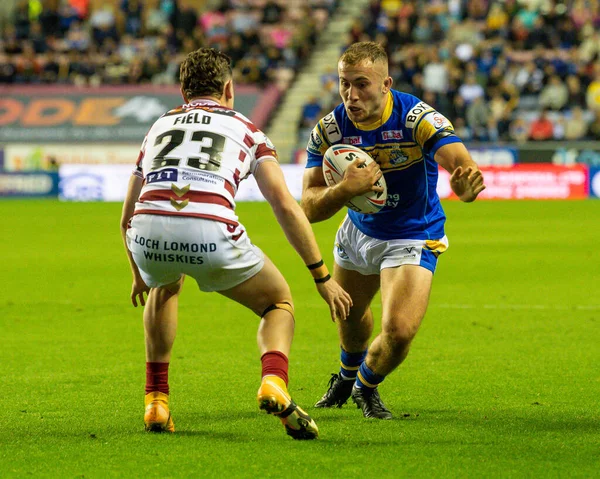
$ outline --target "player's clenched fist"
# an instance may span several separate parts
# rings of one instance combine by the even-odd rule
[[[357,159],[349,165],[345,172],[343,181],[344,187],[351,196],[357,196],[372,191],[383,191],[383,186],[375,186],[375,184],[382,175],[379,165],[374,161],[367,164],[364,159]]]

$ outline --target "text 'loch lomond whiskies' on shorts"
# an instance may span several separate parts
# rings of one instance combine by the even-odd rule
[[[203,253],[213,252],[216,251],[217,247],[216,243],[188,243],[172,241],[161,241],[136,235],[134,239],[134,242],[149,249],[161,249],[165,252],[180,252]]]
[[[154,252],[148,251],[144,251],[144,257],[149,260],[153,261],[175,263],[173,262],[188,264],[199,265],[204,263],[204,259],[203,256],[190,256],[185,254],[161,253]]]

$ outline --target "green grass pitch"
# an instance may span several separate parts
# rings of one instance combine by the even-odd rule
[[[237,210],[253,241],[269,254],[288,279],[295,297],[297,326],[290,362],[291,394],[317,420],[322,438],[313,442],[297,442],[286,436],[278,420],[258,411],[255,396],[261,375],[255,337],[258,320],[248,311],[216,294],[201,294],[190,280],[182,293],[179,328],[170,374],[172,410],[178,432],[172,436],[147,434],[143,430],[144,349],[141,310],[129,306],[130,276],[119,234],[120,204],[1,201],[2,234],[0,238],[2,285],[0,299],[0,477],[188,477],[325,478],[378,477],[443,478],[598,477],[600,469],[600,201],[445,203],[450,249],[440,259],[428,312],[407,361],[381,385],[381,395],[395,415],[395,421],[367,421],[353,405],[334,410],[315,410],[312,405],[326,389],[329,374],[338,369],[338,342],[334,327],[305,267],[286,241],[266,204],[241,204]],[[314,227],[327,263],[332,266],[331,244],[340,216]],[[377,316],[381,310],[377,296],[374,309]]]

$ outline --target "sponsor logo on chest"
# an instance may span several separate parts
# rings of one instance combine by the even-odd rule
[[[344,144],[348,144],[353,145],[362,144],[362,137],[360,136],[351,136],[349,137],[344,137],[342,141]]]
[[[382,139],[385,140],[396,140],[403,139],[403,134],[402,130],[387,130],[382,132]]]

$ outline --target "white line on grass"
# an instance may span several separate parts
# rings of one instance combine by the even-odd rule
[[[430,306],[445,309],[490,309],[513,310],[576,310],[595,311],[600,310],[600,305],[554,305],[532,304],[485,304],[481,305],[473,304],[464,304],[446,303],[436,304],[434,303]]]

